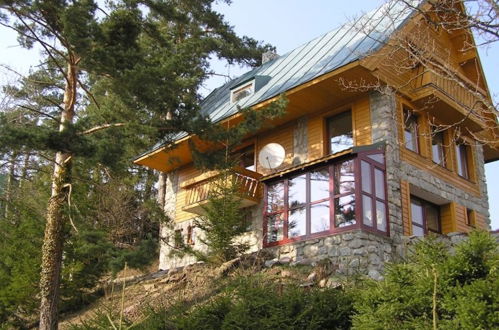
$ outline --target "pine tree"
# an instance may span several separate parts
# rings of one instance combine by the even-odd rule
[[[40,284],[41,296],[39,329],[57,329],[57,309],[65,227],[69,217],[63,210],[73,188],[72,165],[76,158],[95,155],[98,148],[88,136],[107,129],[115,129],[129,124],[139,132],[156,138],[182,130],[191,133],[202,131],[209,126],[206,119],[199,115],[198,108],[199,99],[198,88],[208,75],[208,59],[212,54],[230,61],[254,65],[262,52],[267,49],[251,38],[239,38],[222,17],[211,9],[212,0],[189,1],[116,1],[103,8],[93,0],[71,1],[54,1],[0,0],[0,24],[18,32],[21,46],[31,48],[36,45],[42,49],[44,58],[36,80],[39,94],[23,94],[23,98],[30,101],[22,104],[24,110],[41,115],[42,121],[12,124],[5,116],[0,117],[0,145],[12,148],[55,152],[51,184],[51,196],[47,203],[45,234],[43,242]],[[101,112],[105,100],[110,94],[119,98],[125,109],[119,116],[111,116],[111,108]],[[85,108],[95,109],[95,115],[86,117]],[[100,91],[92,89],[97,83],[104,87]],[[165,121],[166,113],[171,113],[170,119]]]

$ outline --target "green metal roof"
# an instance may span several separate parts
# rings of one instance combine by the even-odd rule
[[[369,55],[377,50],[385,43],[392,33],[403,26],[413,12],[408,6],[398,1],[390,1],[377,9],[364,15],[359,18],[310,41],[295,49],[268,62],[213,90],[200,104],[202,114],[209,116],[210,120],[215,123],[220,121],[238,112],[238,108],[250,107],[281,94],[293,88],[308,82],[316,78]],[[230,90],[257,77],[266,77],[266,84],[255,89],[255,93],[242,99],[235,103],[230,103]],[[164,146],[165,142],[160,140],[150,151],[143,154],[144,155]],[[186,136],[186,133],[179,133],[168,141],[177,140]]]

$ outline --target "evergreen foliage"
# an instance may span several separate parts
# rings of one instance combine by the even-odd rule
[[[135,329],[181,329],[185,330],[212,329],[315,329],[350,329],[352,311],[352,297],[342,290],[334,289],[308,289],[289,284],[285,285],[272,282],[267,278],[257,275],[248,277],[238,277],[226,286],[223,291],[205,302],[193,307],[180,303],[171,307],[167,310],[151,312],[143,322],[132,324],[124,319],[123,325]],[[101,313],[97,317],[81,326],[75,326],[71,329],[104,329],[110,327],[110,321],[109,314]],[[115,321],[114,326],[119,323]]]
[[[472,232],[467,241],[460,243],[456,248],[455,253],[451,253],[445,245],[431,239],[423,241],[416,246],[415,253],[407,262],[391,265],[387,270],[385,280],[380,282],[370,281],[358,293],[358,298],[355,304],[357,312],[353,320],[354,329],[427,329],[436,327],[440,329],[494,329],[499,327],[499,256],[498,243],[486,232]]]
[[[203,208],[206,214],[199,217],[194,220],[194,226],[203,233],[197,234],[197,239],[209,248],[207,252],[203,252],[185,243],[181,237],[174,237],[177,248],[172,250],[172,255],[178,255],[182,256],[186,254],[194,255],[198,260],[211,262],[217,264],[230,260],[242,254],[249,248],[249,244],[241,239],[241,235],[249,231],[250,224],[248,210],[241,207],[241,201],[238,196],[240,193],[240,188],[234,179],[235,173],[231,170],[226,170],[213,180],[210,186],[210,195],[207,204]]]
[[[20,45],[28,49],[37,46],[43,50],[42,63],[26,77],[4,90],[14,101],[12,107],[0,112],[0,156],[12,165],[9,175],[17,179],[4,196],[3,211],[14,205],[11,199],[15,186],[26,181],[43,178],[44,189],[52,190],[52,197],[48,200],[41,282],[41,328],[56,327],[57,319],[53,297],[57,297],[58,270],[63,258],[64,292],[87,288],[108,266],[110,257],[113,271],[125,262],[143,264],[154,255],[160,212],[151,205],[154,195],[154,172],[130,167],[130,159],[161,137],[167,142],[179,131],[201,135],[211,124],[207,118],[199,113],[199,88],[210,74],[209,59],[214,56],[232,63],[259,65],[261,53],[272,48],[250,38],[237,36],[230,25],[212,9],[213,0],[189,1],[113,1],[102,3],[90,0],[76,1],[0,1],[0,24],[17,32]],[[105,253],[111,243],[115,252],[118,246],[128,246],[127,253]],[[18,204],[14,214],[18,216],[25,205]],[[95,274],[83,279],[85,271]],[[67,244],[67,251],[62,251],[63,241]],[[17,223],[29,220],[17,217]],[[50,171],[48,164],[54,165],[55,171]],[[55,153],[58,162],[51,163]],[[52,180],[46,173],[54,173]]]

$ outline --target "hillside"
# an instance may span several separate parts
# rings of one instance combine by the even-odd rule
[[[312,264],[306,258],[300,262],[292,262],[288,259],[271,259],[262,252],[237,258],[218,266],[199,263],[180,269],[133,276],[129,273],[103,287],[104,295],[85,309],[77,313],[63,317],[61,329],[257,329],[427,329],[431,328],[450,329],[499,329],[499,234],[476,231],[467,236],[459,234],[421,239],[414,238],[415,243],[407,246],[409,254],[403,260],[387,266],[384,278],[377,281],[360,275],[341,276],[329,258]]]
[[[60,329],[70,329],[75,326],[90,326],[92,319],[110,318],[114,320],[119,319],[120,312],[123,311],[123,322],[129,325],[139,324],[151,314],[151,310],[158,311],[167,309],[180,302],[184,307],[207,302],[222,292],[235,281],[256,277],[262,281],[267,281],[284,286],[294,286],[306,291],[313,287],[322,287],[337,288],[341,287],[344,279],[333,275],[332,266],[329,262],[315,263],[304,262],[291,264],[286,258],[277,262],[266,261],[262,255],[254,254],[235,259],[217,267],[201,263],[196,264],[180,269],[121,277],[106,285],[104,295],[82,311],[64,316],[60,325]],[[109,327],[113,328],[109,321]]]

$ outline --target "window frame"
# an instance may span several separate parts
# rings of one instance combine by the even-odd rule
[[[406,149],[421,155],[421,148],[419,136],[419,116],[410,108],[403,104],[402,109],[402,117],[403,139],[403,144]],[[414,125],[410,127],[407,126],[406,123],[409,119],[413,119]],[[412,137],[409,142],[406,137],[406,133],[409,133]],[[407,146],[410,141],[415,150]],[[410,114],[407,117],[406,114]]]
[[[235,87],[230,91],[230,100],[231,104],[235,104],[244,99],[254,94],[255,92],[255,80],[253,79]],[[249,94],[240,98],[236,99],[238,93],[240,93],[248,89],[250,90]]]
[[[467,180],[471,180],[471,171],[470,164],[469,160],[471,155],[470,154],[471,150],[463,141],[457,140],[454,148],[456,163],[456,172],[458,175],[460,177]],[[460,167],[464,172],[460,174]],[[461,150],[464,151],[464,154],[461,153]]]
[[[299,241],[303,241],[316,238],[358,229],[360,229],[385,236],[390,236],[389,208],[387,195],[388,193],[386,177],[386,165],[368,157],[375,154],[381,154],[385,162],[384,151],[380,150],[372,150],[352,155],[347,155],[332,159],[326,165],[322,164],[308,167],[305,171],[289,173],[284,177],[264,183],[263,231],[263,247],[277,246]],[[377,222],[375,218],[372,226],[363,225],[363,210],[361,189],[362,185],[362,181],[360,169],[360,164],[361,160],[368,162],[372,167],[372,173],[377,169],[382,171],[384,175],[384,180],[383,184],[384,192],[384,200],[379,200],[384,204],[385,210],[385,214],[386,231],[379,230],[377,227]],[[354,185],[354,191],[341,194],[335,190],[334,173],[334,169],[341,164],[351,160],[353,161]],[[351,195],[354,197],[355,209],[355,223],[345,226],[336,226],[336,219],[335,200],[338,198]],[[313,201],[311,199],[311,173],[324,168],[328,168],[329,180],[329,197]],[[329,200],[329,229],[323,231],[312,233],[311,210],[312,206],[325,202]],[[289,180],[304,174],[306,177],[306,198],[304,205],[293,207],[289,206]],[[293,237],[289,237],[289,210],[294,209],[303,208],[305,208],[305,235]],[[268,212],[268,197],[269,187],[276,184],[283,184],[283,203],[282,208],[275,211]],[[281,216],[282,226],[282,239],[270,242],[268,241],[269,229],[269,225],[268,221],[271,216]],[[375,186],[375,178],[372,174],[370,185]],[[376,212],[376,201],[379,199],[374,198],[374,204],[373,212]],[[275,227],[280,229],[280,224]]]
[[[388,189],[386,171],[386,161],[385,154],[382,152],[384,163],[381,163],[369,157],[376,154],[381,154],[377,151],[367,152],[361,153],[358,158],[358,166],[360,182],[358,190],[359,194],[358,200],[361,201],[360,205],[359,214],[362,228],[371,231],[390,236],[388,193]],[[363,223],[364,205],[362,195],[368,196],[371,200],[372,214],[376,215],[375,219],[373,215],[373,226],[369,226]],[[363,161],[369,163],[370,167],[371,189],[370,193],[363,191],[362,184],[364,180],[361,171],[361,162]],[[378,230],[377,218],[377,202],[382,202],[385,206],[385,213],[386,231]],[[376,180],[375,175],[376,169],[382,171],[384,180],[383,181],[384,199],[378,197],[376,189]]]
[[[415,226],[423,229],[423,237],[429,235],[430,233],[440,235],[442,234],[442,215],[441,206],[430,202],[413,195],[410,195],[410,202],[409,204],[410,208],[409,212],[411,215],[411,235],[414,236],[413,231],[414,233],[413,226]],[[438,212],[438,230],[436,231],[428,229],[427,211],[427,207],[431,207],[435,208]],[[421,225],[414,223],[412,216],[412,209],[413,201],[419,203],[423,210],[422,216],[423,224]]]
[[[445,136],[444,131],[442,131],[434,132],[434,129],[432,129],[431,134],[431,156],[432,162],[444,168],[448,168],[448,164],[447,153],[445,143]],[[441,160],[440,162],[437,162],[434,157],[434,148],[435,144],[437,146]],[[438,143],[434,144],[434,137],[439,136],[441,140],[441,143]]]
[[[465,218],[466,225],[470,227],[475,228],[477,227],[476,222],[476,211],[472,209],[466,208],[466,214],[465,212],[466,220]]]
[[[355,146],[355,135],[353,111],[351,108],[347,108],[335,114],[324,117],[325,130],[326,140],[325,138],[327,144],[325,148],[326,155],[330,155],[340,153],[350,149]],[[335,118],[346,115],[346,113],[350,113],[351,134],[352,144],[350,147],[333,153],[331,149],[331,140],[332,136],[331,132],[330,123]]]

